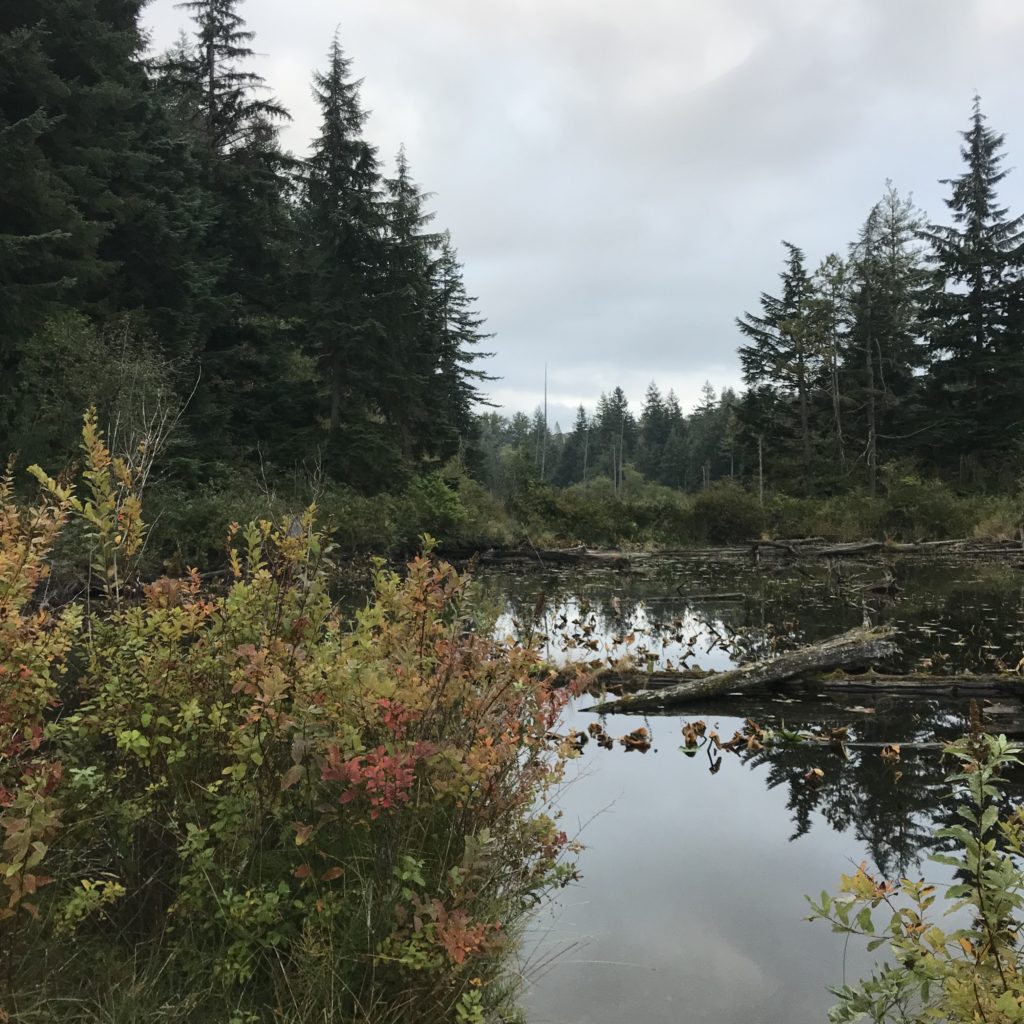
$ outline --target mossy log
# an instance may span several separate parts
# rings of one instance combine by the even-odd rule
[[[615,568],[627,568],[635,562],[652,558],[654,553],[643,551],[599,550],[577,546],[563,549],[523,548],[512,550],[491,550],[483,552],[479,555],[479,563],[484,564],[530,563],[544,565],[582,565],[609,566]]]
[[[647,689],[586,709],[603,713],[630,713],[681,705],[692,700],[752,689],[804,677],[846,669],[865,667],[892,659],[900,652],[894,638],[897,630],[886,627],[854,629],[817,644],[809,645],[769,660],[757,662],[735,669],[699,676],[690,676],[658,689]]]

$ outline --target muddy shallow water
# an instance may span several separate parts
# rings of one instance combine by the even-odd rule
[[[954,809],[942,781],[949,768],[934,745],[961,734],[968,708],[964,702],[856,696],[840,703],[780,693],[767,698],[720,701],[687,713],[647,718],[610,716],[603,721],[610,735],[620,736],[646,724],[654,744],[647,754],[586,747],[558,801],[565,830],[585,843],[579,862],[582,878],[539,914],[526,944],[527,1010],[534,1024],[619,1024],[623,1021],[794,1024],[823,1021],[833,1000],[827,988],[867,974],[876,956],[830,932],[827,924],[807,922],[804,895],[835,890],[840,875],[864,860],[891,876],[907,873],[944,881],[948,870],[928,862],[933,828],[949,821]],[[488,571],[478,576],[478,588],[496,614],[499,634],[542,639],[551,661],[603,661],[629,656],[635,666],[718,668],[866,622],[895,624],[901,629],[902,669],[953,672],[1015,668],[1024,656],[1024,571],[1005,564],[912,560],[797,566],[655,559],[631,569]],[[681,752],[683,723],[699,717],[727,739],[749,714],[770,726],[847,726],[851,739],[868,745],[845,751],[803,746],[727,756],[716,769],[704,750],[691,757]],[[596,717],[582,709],[594,701],[581,697],[565,726],[583,728]],[[878,748],[889,741],[904,744],[898,764],[883,760]],[[821,769],[820,783],[805,781],[811,768]]]

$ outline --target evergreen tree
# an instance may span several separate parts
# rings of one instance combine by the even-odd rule
[[[908,449],[899,442],[912,439],[913,398],[918,386],[917,372],[923,360],[918,339],[920,306],[924,279],[917,239],[920,223],[910,198],[902,199],[890,183],[882,200],[872,209],[850,254],[851,324],[844,367],[848,394],[857,407],[864,410],[863,452],[868,473],[869,492],[876,493],[878,467],[888,454],[901,454]]]
[[[446,231],[441,237],[439,253],[432,267],[431,315],[428,324],[431,343],[428,349],[430,359],[427,391],[431,425],[432,451],[443,457],[473,437],[474,428],[473,407],[487,402],[480,386],[494,378],[473,364],[492,355],[478,347],[492,335],[483,330],[484,321],[475,308],[476,298],[467,294],[463,278],[463,269],[449,235]]]
[[[824,259],[815,273],[812,282],[813,291],[809,302],[812,325],[824,363],[823,380],[828,401],[828,413],[831,423],[832,447],[836,468],[841,472],[846,470],[846,449],[844,431],[844,390],[841,369],[849,331],[850,314],[848,268],[840,257],[833,253]]]
[[[261,97],[266,85],[258,74],[244,67],[254,56],[237,0],[190,0],[177,6],[191,13],[194,41],[177,46],[158,66],[160,93],[191,144],[209,222],[206,230],[210,294],[198,349],[202,367],[202,383],[190,412],[202,445],[200,461],[212,463],[226,455],[233,459],[292,461],[299,458],[310,445],[308,401],[299,400],[309,389],[309,375],[291,331],[291,315],[296,306],[289,269],[290,255],[297,249],[288,202],[288,179],[293,162],[281,152],[276,124],[289,116],[277,101]]]
[[[658,480],[665,447],[671,427],[669,412],[655,383],[652,381],[648,387],[640,417],[638,446],[636,460],[638,469],[647,479]]]
[[[976,96],[970,127],[962,133],[961,155],[967,167],[960,176],[942,181],[951,188],[946,204],[954,220],[950,226],[930,225],[926,233],[937,283],[928,311],[928,343],[932,360],[932,400],[942,402],[950,423],[942,438],[952,454],[959,457],[962,472],[975,453],[994,456],[1003,454],[1022,437],[1020,382],[1024,373],[1024,323],[1022,319],[1022,269],[1024,265],[1024,216],[1011,217],[998,198],[997,188],[1009,172],[1003,165],[1004,136],[989,128]]]
[[[0,270],[0,281],[31,283],[30,292],[17,288],[3,305],[18,319],[22,345],[41,324],[40,313],[57,305],[31,302],[31,296],[59,299],[63,310],[85,310],[97,320],[132,312],[136,337],[155,332],[166,352],[183,361],[191,353],[205,289],[202,251],[205,216],[196,200],[195,169],[149,78],[143,57],[144,39],[139,26],[140,1],[28,0],[0,11],[0,38],[14,46],[0,73],[0,122],[7,121],[0,160],[17,165],[4,177],[15,205],[0,211],[0,231],[18,251],[18,269],[10,274]],[[12,363],[3,377],[12,384],[18,379]],[[36,414],[25,408],[18,415],[28,423]],[[21,390],[30,401],[31,381],[22,381]],[[106,374],[123,372],[111,359]],[[34,236],[26,232],[35,221]]]
[[[736,323],[750,343],[739,348],[743,377],[751,396],[742,410],[749,427],[782,455],[787,455],[787,437],[774,435],[783,422],[776,414],[780,406],[794,405],[797,419],[798,459],[804,492],[812,491],[812,443],[811,404],[813,391],[820,383],[821,357],[815,346],[809,306],[810,286],[802,250],[788,242],[783,242],[787,252],[786,266],[781,275],[782,291],[779,296],[761,293],[761,313],[745,313]]]
[[[635,447],[636,422],[628,407],[628,400],[622,388],[616,386],[609,395],[602,394],[599,399],[595,420],[595,430],[599,460],[595,460],[599,471],[610,477],[617,491],[621,488],[625,465]]]
[[[441,341],[444,313],[434,307],[434,252],[440,244],[440,236],[425,230],[434,217],[424,209],[426,197],[412,179],[404,147],[397,154],[395,176],[384,181],[383,211],[385,216],[386,240],[380,303],[381,337],[373,356],[375,399],[395,431],[398,448],[408,461],[430,454],[450,453],[457,446],[458,434],[443,401],[433,401],[440,388]]]
[[[14,412],[13,397],[25,340],[61,302],[73,301],[76,283],[91,276],[98,230],[87,222],[75,204],[74,192],[54,166],[44,144],[59,122],[59,107],[67,88],[55,71],[43,48],[44,30],[32,11],[13,4],[0,8],[0,179],[5,184],[0,191],[0,439],[10,447],[9,433]]]
[[[386,350],[382,303],[385,261],[385,214],[381,197],[381,179],[376,152],[362,135],[366,117],[359,100],[360,81],[351,78],[349,61],[335,37],[329,51],[327,71],[315,75],[314,96],[321,112],[321,127],[304,172],[302,202],[303,239],[309,342],[324,381],[326,422],[334,471],[370,484],[383,475],[393,472],[402,459],[401,443],[392,430],[381,429],[388,422],[383,397],[395,394],[393,375],[397,367],[384,367],[381,357]],[[414,364],[412,374],[423,370]]]
[[[190,12],[195,28],[196,46],[179,54],[178,63],[166,68],[191,101],[204,140],[212,154],[223,155],[239,148],[263,144],[265,124],[288,119],[289,115],[282,105],[273,99],[261,98],[258,94],[266,88],[263,77],[241,66],[255,55],[249,44],[256,35],[244,28],[245,22],[238,10],[241,0],[185,0],[175,6]]]
[[[553,476],[552,481],[556,486],[565,487],[582,482],[586,479],[589,456],[591,425],[584,406],[580,405],[577,410],[576,416],[572,430],[565,439]]]
[[[686,485],[689,445],[688,424],[683,414],[678,398],[673,390],[669,390],[664,402],[666,421],[668,429],[659,470],[655,478],[660,484],[683,489]]]

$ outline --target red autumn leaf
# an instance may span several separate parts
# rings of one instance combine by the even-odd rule
[[[344,870],[340,866],[335,866],[325,871],[321,876],[320,880],[325,882],[332,881],[340,877],[344,874]]]
[[[304,879],[310,876],[312,872],[310,866],[307,864],[303,864],[296,868],[292,875],[299,879]]]

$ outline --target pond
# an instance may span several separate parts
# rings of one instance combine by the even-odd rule
[[[823,1021],[834,1000],[827,989],[867,974],[876,956],[832,933],[825,923],[807,923],[804,895],[836,890],[839,877],[864,860],[890,877],[905,873],[946,881],[949,870],[928,862],[934,828],[951,820],[954,810],[942,781],[950,768],[937,747],[964,732],[967,702],[902,698],[825,700],[811,692],[796,699],[781,693],[769,698],[720,699],[681,714],[647,718],[607,716],[604,728],[617,738],[644,724],[651,732],[652,749],[645,754],[587,744],[558,800],[564,829],[582,840],[581,881],[563,891],[538,919],[526,945],[527,1010],[532,1024],[619,1024],[623,1021],[794,1024]],[[902,668],[944,673],[1016,668],[1024,655],[1024,571],[1004,563],[907,560],[831,564],[775,564],[655,558],[622,568],[484,570],[477,574],[482,603],[494,609],[499,634],[540,640],[552,662],[629,659],[637,666],[722,668],[871,621],[901,628]],[[699,718],[726,739],[750,716],[769,726],[848,728],[846,748],[805,746],[745,751],[719,760],[705,751],[683,754],[682,724]],[[594,699],[580,698],[565,725],[583,730],[598,717],[584,710]],[[899,761],[881,757],[882,746],[901,743]]]

